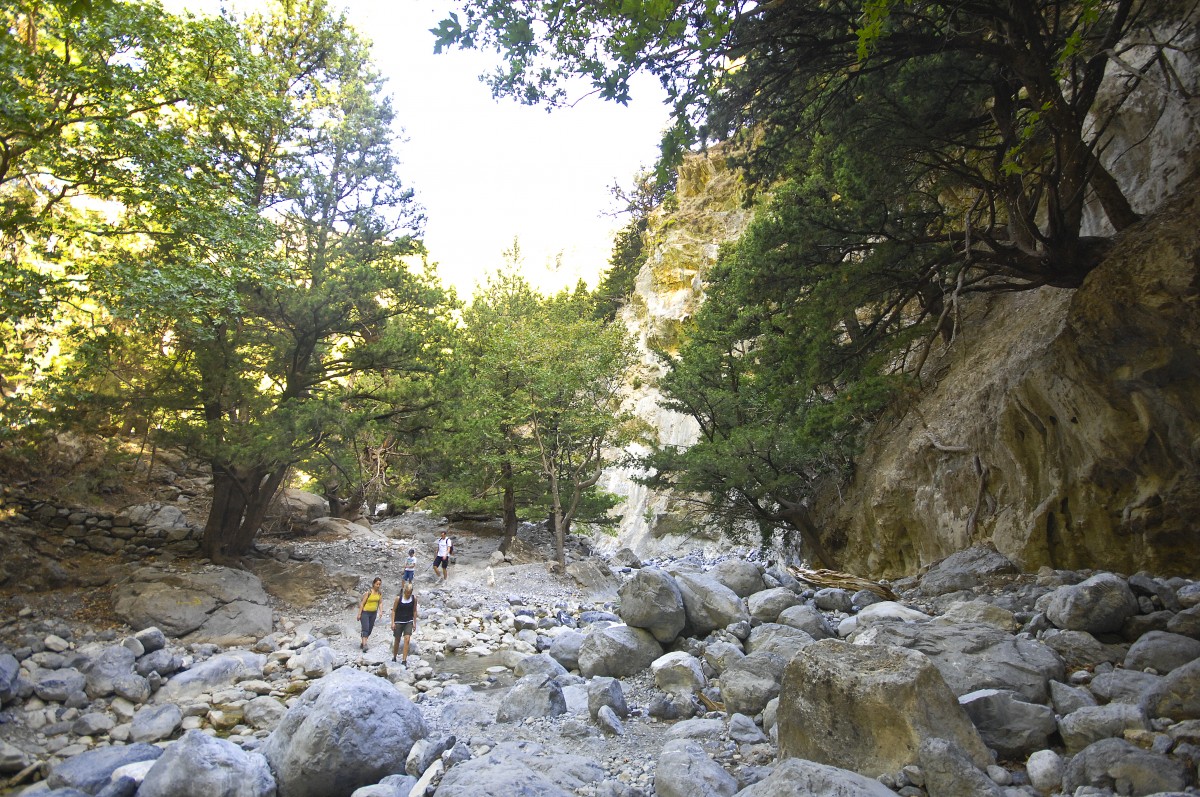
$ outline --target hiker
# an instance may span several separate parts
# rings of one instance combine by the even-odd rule
[[[415,552],[415,548],[409,548],[402,577],[402,583],[413,583],[415,576],[416,561]]]
[[[413,592],[413,586],[411,582],[404,582],[402,594],[395,599],[393,610],[393,638],[392,661],[396,661],[402,638],[403,646],[401,664],[406,667],[411,636],[415,629],[418,615],[417,608],[417,600]]]
[[[442,530],[439,538],[437,542],[437,555],[434,560],[433,566],[436,575],[440,575],[442,582],[447,581],[448,567],[454,552],[453,541],[448,536],[446,530]]]
[[[382,578],[376,577],[373,581],[370,589],[363,597],[359,607],[358,618],[361,624],[361,651],[366,652],[368,648],[368,639],[374,627],[382,597]]]

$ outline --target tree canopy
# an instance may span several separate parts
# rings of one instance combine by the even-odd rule
[[[1,187],[4,200],[24,213],[4,231],[15,239],[13,263],[31,285],[65,283],[77,298],[36,290],[60,339],[70,341],[43,408],[96,425],[155,429],[161,438],[184,443],[212,465],[214,493],[202,549],[215,560],[246,553],[274,494],[292,466],[317,458],[335,440],[345,444],[364,424],[428,402],[414,386],[438,368],[447,300],[430,275],[409,265],[419,254],[420,211],[398,173],[392,108],[369,61],[367,44],[321,0],[288,0],[249,18],[176,19],[150,4],[32,5],[9,30],[5,46],[24,82],[12,88],[26,120],[9,118],[10,163],[24,170]],[[107,202],[99,212],[71,197]],[[23,41],[12,35],[21,25],[32,26]],[[61,270],[44,253],[53,245]]]
[[[556,554],[562,562],[564,537],[576,517],[596,518],[611,506],[595,488],[601,471],[632,432],[631,417],[621,409],[621,384],[632,353],[623,328],[598,319],[595,300],[584,289],[543,297],[513,271],[501,271],[492,276],[464,311],[462,328],[456,338],[456,357],[447,372],[442,432],[446,468],[437,503],[444,508],[498,510],[505,520],[505,551],[515,532],[519,509],[550,519],[556,534]],[[519,261],[519,245],[515,243],[509,259]]]
[[[504,63],[489,79],[494,91],[530,102],[566,102],[565,78],[584,77],[601,96],[625,103],[633,73],[643,70],[659,78],[673,104],[675,124],[664,140],[665,152],[675,157],[690,143],[745,135],[751,172],[769,181],[785,173],[817,135],[849,135],[880,148],[883,159],[922,164],[931,183],[955,193],[942,198],[947,210],[936,242],[950,242],[980,269],[1025,283],[1075,285],[1094,266],[1105,245],[1081,234],[1085,203],[1095,197],[1117,231],[1138,219],[1101,159],[1108,124],[1120,101],[1098,108],[1097,96],[1106,68],[1134,47],[1152,42],[1154,54],[1131,67],[1125,89],[1130,91],[1162,64],[1162,54],[1178,46],[1187,29],[1181,26],[1173,38],[1138,36],[1142,23],[1153,20],[1153,5],[1135,0],[1006,0],[1002,2],[898,2],[894,0],[799,0],[766,4],[749,0],[703,0],[581,4],[560,0],[503,3],[492,0],[462,0],[435,31],[439,45],[496,50]]]

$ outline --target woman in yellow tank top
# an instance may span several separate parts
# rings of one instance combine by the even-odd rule
[[[373,629],[382,598],[382,583],[381,578],[377,577],[373,580],[370,591],[363,595],[358,614],[358,619],[361,624],[361,650],[366,653],[368,646],[368,639]]]

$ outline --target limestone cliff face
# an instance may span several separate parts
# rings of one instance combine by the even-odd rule
[[[931,372],[937,381],[898,417],[881,424],[844,499],[823,506],[827,526],[843,544],[836,555],[847,570],[880,576],[907,574],[970,544],[989,541],[1024,567],[1090,567],[1194,575],[1200,572],[1200,263],[1200,181],[1192,179],[1152,217],[1124,235],[1107,261],[1074,292],[1050,289],[978,301],[972,308],[965,336]]]
[[[681,165],[673,207],[661,208],[652,216],[644,243],[647,258],[638,275],[634,294],[618,316],[634,337],[639,355],[638,365],[627,377],[627,405],[646,423],[660,444],[686,446],[694,442],[699,431],[692,418],[660,408],[657,381],[664,371],[651,349],[677,350],[686,322],[704,299],[704,276],[715,260],[720,244],[737,238],[750,219],[752,211],[744,207],[744,187],[738,174],[728,168],[720,150],[690,157]],[[685,540],[671,534],[681,528],[676,500],[669,493],[651,490],[634,482],[636,472],[627,468],[611,468],[603,475],[600,486],[624,499],[615,511],[619,518],[617,538],[600,539],[609,546],[627,545],[644,556],[676,551],[683,546],[692,547],[705,540]],[[643,448],[634,445],[633,452],[644,453]]]

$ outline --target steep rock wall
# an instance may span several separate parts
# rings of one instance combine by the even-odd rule
[[[823,507],[827,529],[840,544],[837,556],[847,570],[880,576],[904,575],[973,543],[989,541],[1024,567],[1090,567],[1196,575],[1200,570],[1200,296],[1200,183],[1192,179],[1153,216],[1124,235],[1109,258],[1075,292],[1050,289],[977,301],[970,311],[964,337],[933,371],[937,381],[897,419],[884,422],[858,464],[856,477],[841,501],[831,500]]]
[[[638,351],[638,364],[626,377],[626,406],[645,422],[659,444],[685,446],[695,442],[699,429],[692,418],[660,408],[661,393],[656,385],[664,370],[652,349],[677,350],[686,323],[704,299],[704,276],[715,260],[721,243],[738,238],[753,214],[744,204],[744,186],[739,175],[729,168],[720,148],[705,154],[689,156],[680,168],[674,206],[656,210],[645,236],[646,261],[639,272],[632,297],[618,315],[630,331]],[[614,467],[605,471],[599,486],[623,499],[616,509],[618,536],[598,538],[601,547],[629,546],[642,556],[671,553],[712,541],[674,534],[683,529],[678,502],[669,492],[651,490],[636,483],[637,469]],[[644,446],[630,446],[631,453],[645,453]]]

